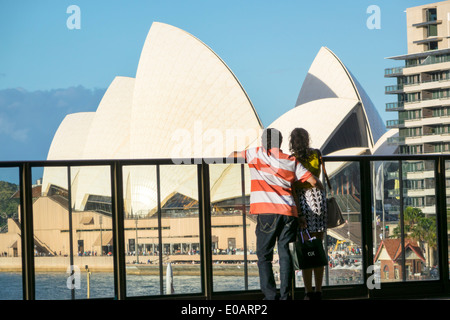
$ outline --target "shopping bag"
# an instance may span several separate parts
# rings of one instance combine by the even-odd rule
[[[289,243],[289,248],[293,264],[294,269],[297,270],[316,268],[327,264],[327,258],[321,240],[310,236],[308,231],[306,229],[306,233],[309,239],[303,240],[303,231],[299,234],[296,241]]]

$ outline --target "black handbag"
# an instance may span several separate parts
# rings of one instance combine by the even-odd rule
[[[315,237],[311,237],[308,231],[306,229],[306,234],[308,235],[308,239],[304,240],[302,231],[297,237],[297,241],[289,243],[289,249],[293,264],[294,269],[297,270],[307,269],[320,267],[326,265],[328,261],[321,240]]]
[[[340,208],[336,200],[333,196],[327,198],[327,228],[332,229],[330,228],[335,228],[341,226],[345,223],[345,220],[343,216]],[[323,173],[326,179],[329,188],[332,195],[333,193],[330,181],[326,172],[322,157],[321,154],[319,157],[322,168]]]
[[[332,229],[330,228],[335,228],[341,226],[345,223],[342,213],[335,198],[331,197],[332,198],[327,198],[327,228]]]

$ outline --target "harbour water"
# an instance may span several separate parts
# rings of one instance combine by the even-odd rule
[[[76,299],[87,299],[89,290],[89,298],[114,298],[114,277],[112,272],[92,272],[89,276],[89,287],[87,272],[81,271],[75,282],[67,272],[35,272],[35,295],[37,300],[65,300]],[[160,277],[157,275],[126,273],[126,283],[127,297],[134,297],[157,296],[161,295]],[[22,300],[22,274],[18,272],[0,272],[0,300]],[[201,293],[201,279],[199,275],[183,275],[173,274],[173,284],[174,294],[190,294]],[[234,291],[245,291],[244,275],[213,275],[213,292]],[[341,270],[331,270],[323,285],[349,284],[362,283],[361,272],[359,271],[339,269]],[[259,277],[253,274],[248,276],[248,290],[259,290]],[[296,287],[303,287],[301,273],[296,273]],[[162,284],[162,294],[166,294],[165,275]]]
[[[62,272],[37,272],[35,277],[36,287],[36,300],[71,300],[73,290],[75,299],[86,299],[88,293],[87,276],[87,272],[81,272],[79,279],[79,289],[74,284],[72,291],[70,279],[68,284],[69,274]],[[141,275],[127,274],[126,278],[127,296],[132,297],[160,295],[160,280],[159,276],[149,275]],[[114,279],[112,273],[102,272],[91,273],[89,277],[89,292],[90,298],[114,298]],[[22,300],[22,274],[18,272],[0,272],[0,300]],[[201,293],[201,281],[199,276],[189,276],[181,275],[179,276],[173,276],[173,282],[174,294],[180,294]],[[245,290],[243,276],[214,276],[214,291],[224,291]],[[248,290],[259,289],[259,278],[256,276],[249,276],[248,281]],[[165,290],[165,283],[163,283],[163,293]]]

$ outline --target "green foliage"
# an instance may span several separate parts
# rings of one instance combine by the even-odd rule
[[[403,216],[404,220],[404,232],[405,236],[413,239],[419,242],[424,243],[422,242],[428,243],[429,246],[433,248],[437,248],[436,217],[426,217],[422,210],[418,208],[411,207],[407,207],[404,212]],[[400,238],[401,236],[400,221],[399,224],[393,231],[393,237]]]
[[[15,184],[3,181],[0,181],[0,228],[4,226],[7,222],[7,219],[12,217],[16,215],[18,210],[19,199],[16,198],[12,199],[12,195],[19,189],[19,186]]]

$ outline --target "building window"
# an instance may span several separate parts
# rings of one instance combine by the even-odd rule
[[[399,111],[399,119],[402,120],[408,120],[421,119],[422,117],[422,110],[418,109],[420,110],[415,110]]]
[[[437,81],[448,80],[449,78],[449,70],[444,70],[446,71],[436,72],[429,74],[429,81]]]
[[[450,144],[448,143],[442,143],[434,145],[434,152],[446,152],[450,151]]]
[[[432,92],[432,99],[444,99],[449,97],[450,95],[450,90],[448,89],[443,89],[441,90],[437,90]]]
[[[400,276],[398,267],[395,267],[394,270],[394,276],[396,280],[400,279]]]
[[[386,264],[383,269],[384,277],[385,279],[389,279],[389,268]]]
[[[404,146],[400,146],[399,152],[401,153],[399,154],[422,154],[423,150],[422,145],[402,145]]]
[[[427,28],[427,36],[430,37],[436,37],[437,35],[437,25],[435,24],[431,24],[433,25],[428,25]]]
[[[424,64],[429,64],[440,63],[450,61],[450,54],[443,54],[441,55],[431,55],[426,58],[424,62]]]
[[[422,62],[418,59],[409,59],[405,60],[405,66],[407,67],[411,67],[419,65]]]
[[[426,44],[426,48],[427,52],[429,50],[437,50],[438,48],[438,42],[436,41],[432,41]]]
[[[421,96],[420,92],[416,92],[414,93],[407,93],[406,96],[406,101],[408,102],[412,102],[419,101],[420,99],[420,94]]]
[[[431,8],[429,9],[428,9],[426,13],[426,17],[427,21],[436,21],[437,19],[437,15],[436,8]]]

